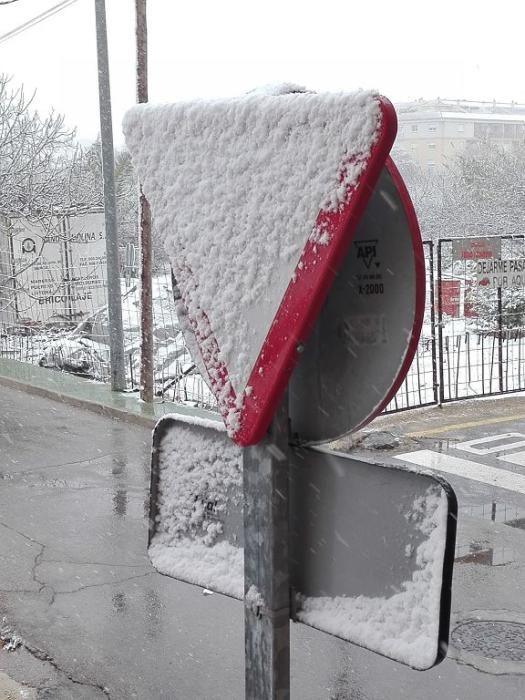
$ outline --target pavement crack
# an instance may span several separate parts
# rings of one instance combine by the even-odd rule
[[[92,688],[100,691],[108,700],[112,700],[110,694],[107,688],[102,684],[86,680],[80,680],[60,667],[59,663],[48,653],[30,643],[10,628],[3,625],[0,629],[0,642],[4,649],[8,651],[14,651],[20,648],[24,649],[35,658],[50,665],[58,674],[64,677],[71,683],[79,686]]]
[[[36,474],[42,471],[58,468],[62,468],[70,466],[76,466],[86,464],[90,464],[106,458],[116,457],[120,456],[116,453],[104,453],[93,457],[57,464],[52,464],[26,470],[13,472],[10,476],[12,478],[16,476],[23,475]]]
[[[37,578],[37,571],[36,571],[39,566],[41,562],[42,557],[45,551],[45,545],[40,544],[40,548],[41,546],[40,552],[38,552],[34,559],[33,565],[31,569],[31,577],[34,582],[39,586],[39,591],[40,593],[47,584]]]
[[[105,586],[116,585],[143,578],[150,576],[156,573],[154,570],[143,574],[123,578],[123,579],[101,582],[100,583],[83,585],[73,590],[67,591],[55,591],[53,597],[53,603],[58,595],[70,595],[78,593],[88,589],[97,588]]]
[[[149,560],[147,560],[145,564],[120,564],[111,562],[89,561],[82,560],[82,561],[67,559],[52,559],[46,558],[45,563],[69,564],[107,567],[118,568],[130,568],[134,569],[147,567],[152,568],[149,564]]]
[[[40,548],[34,558],[30,573],[31,580],[38,586],[37,592],[40,593],[46,588],[51,591],[50,605],[54,602],[55,592],[49,584],[39,579],[37,575],[37,569],[41,564],[46,548],[45,544],[37,540],[9,525],[3,522],[0,522],[0,526],[18,535],[32,544],[37,546]],[[21,593],[26,591],[19,590]]]
[[[0,526],[1,526],[17,534],[28,541],[41,547],[45,548],[45,545],[37,540],[31,537],[11,526],[3,522],[0,522]]]
[[[503,673],[495,671],[489,669],[485,669],[477,665],[473,662],[470,662],[460,657],[455,656],[454,654],[449,657],[454,660],[458,665],[465,666],[477,671],[486,675],[495,676],[508,676],[523,677],[523,672],[515,671],[506,671]],[[481,657],[482,659],[487,658],[485,657]]]

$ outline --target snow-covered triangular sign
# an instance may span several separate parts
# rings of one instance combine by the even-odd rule
[[[240,445],[254,444],[263,438],[306,338],[319,312],[392,145],[396,131],[396,115],[390,103],[376,93],[320,94],[305,92],[267,94],[255,92],[238,98],[159,105],[141,105],[130,109],[124,120],[125,139],[152,209],[156,234],[162,239],[170,260],[180,296],[178,312],[190,351],[216,397],[230,437]]]

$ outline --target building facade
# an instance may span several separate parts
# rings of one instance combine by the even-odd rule
[[[403,152],[412,160],[424,168],[441,167],[465,150],[468,144],[480,140],[489,140],[508,150],[525,143],[525,105],[513,104],[437,100],[433,102],[421,101],[397,105],[398,119],[398,134],[396,142],[396,149]]]

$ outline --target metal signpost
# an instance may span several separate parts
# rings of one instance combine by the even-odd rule
[[[251,371],[232,445],[214,417],[200,410],[194,417],[172,416],[162,419],[155,429],[153,443],[149,553],[155,567],[164,574],[245,600],[246,700],[287,700],[289,696],[289,618],[302,622],[423,671],[439,662],[446,651],[457,504],[451,487],[441,479],[409,469],[371,463],[309,444],[324,442],[362,427],[390,400],[408,370],[417,345],[423,317],[425,278],[421,241],[415,213],[401,178],[388,156],[395,132],[395,115],[387,100],[380,99],[380,127],[365,168],[345,205],[325,219],[331,244],[318,247],[308,238],[297,269],[302,273],[293,275]],[[218,396],[228,381],[227,368],[219,374],[223,385],[211,386]],[[188,339],[198,348],[200,339],[196,333]]]
[[[289,500],[288,495],[289,481],[288,414],[286,398],[276,413],[266,437],[257,445],[245,448],[243,458],[244,512],[244,581],[245,603],[245,679],[246,699],[256,699],[273,698],[283,700],[289,697],[290,650],[289,630],[290,608],[289,559]]]

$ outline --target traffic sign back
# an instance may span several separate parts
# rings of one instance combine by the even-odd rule
[[[290,382],[290,411],[292,432],[299,442],[319,442],[332,440],[362,427],[381,411],[394,395],[411,364],[418,342],[423,319],[425,302],[425,263],[420,233],[413,207],[396,167],[389,158],[359,223],[353,240],[331,288]]]
[[[290,450],[290,579],[295,619],[419,669],[427,669],[442,659],[447,647],[457,502],[452,488],[442,479],[404,467],[376,464],[323,448],[299,447]],[[243,495],[241,479],[241,450],[231,443],[216,421],[194,420],[174,415],[163,418],[156,426],[153,439],[149,553],[154,565],[161,573],[237,598],[243,598]]]
[[[307,94],[252,95],[230,100],[191,103],[161,107],[139,106],[129,112],[124,125],[129,148],[153,212],[155,226],[169,254],[180,294],[179,312],[191,353],[215,394],[230,436],[240,445],[256,444],[263,436],[346,251],[396,135],[396,117],[390,102],[376,94],[328,95]]]

